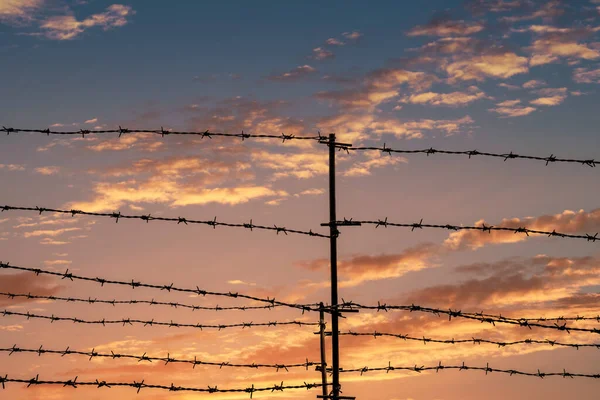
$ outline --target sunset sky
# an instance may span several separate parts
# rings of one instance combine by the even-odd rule
[[[340,142],[405,150],[429,148],[599,160],[600,0],[478,0],[249,2],[53,0],[0,0],[0,127],[62,131],[117,129],[158,129],[301,136],[335,133]],[[314,141],[164,136],[140,133],[58,136],[35,133],[0,134],[0,205],[55,208],[219,221],[283,227],[327,234],[328,206],[327,147]],[[516,317],[596,316],[600,314],[600,242],[500,232],[365,227],[343,227],[338,243],[340,299],[365,304],[416,305]],[[324,238],[264,231],[157,222],[17,211],[0,213],[0,259],[13,265],[101,278],[245,294],[299,304],[329,301],[329,241]],[[337,152],[337,217],[407,223],[510,226],[582,235],[600,232],[599,169],[580,164],[436,154],[392,155],[375,152]],[[289,326],[213,329],[132,325],[89,325],[2,315],[2,311],[93,320],[133,318],[141,320],[213,325],[283,321],[318,322],[318,313],[290,309],[211,311],[142,304],[110,305],[0,297],[0,347],[89,351],[239,364],[288,364],[319,360],[318,326]],[[313,367],[284,370],[201,366],[121,359],[91,359],[78,355],[0,353],[0,378],[27,379],[129,382],[220,389],[320,383],[320,374]],[[401,366],[467,365],[538,372],[600,373],[598,348],[563,348],[542,344],[508,346],[425,343],[394,338],[340,336],[342,368]],[[342,394],[362,400],[565,399],[597,399],[600,379],[513,376],[477,371],[401,372],[341,373]],[[438,339],[553,340],[565,343],[600,343],[598,334],[483,323],[413,312],[364,310],[339,321],[341,332],[382,332]],[[65,297],[173,302],[202,306],[260,306],[260,302],[68,280],[13,270],[0,270],[0,292]],[[71,387],[6,383],[1,399],[247,399],[249,393],[217,394],[175,393],[152,389]],[[322,391],[300,389],[253,394],[254,399],[314,399]],[[598,321],[575,321],[572,327],[600,328]]]

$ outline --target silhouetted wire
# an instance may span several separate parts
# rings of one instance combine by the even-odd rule
[[[77,388],[83,386],[101,388],[124,387],[130,387],[136,389],[138,394],[141,389],[158,389],[172,391],[203,392],[206,393],[249,393],[251,399],[254,392],[264,392],[268,391],[272,392],[293,389],[310,389],[323,386],[322,384],[312,383],[306,383],[294,385],[275,384],[269,387],[260,387],[258,388],[253,385],[251,387],[234,389],[220,389],[215,385],[214,387],[208,386],[207,388],[195,387],[176,386],[172,383],[168,387],[167,385],[149,384],[143,380],[139,382],[135,381],[131,382],[108,382],[103,380],[87,381],[77,381],[78,376],[71,380],[39,380],[39,373],[36,377],[29,379],[25,379],[9,378],[6,373],[4,376],[0,376],[0,384],[4,390],[6,383],[25,383],[28,387],[40,385],[61,385],[65,387]]]
[[[304,311],[318,311],[318,308],[313,308],[317,304],[301,304],[289,303],[267,298],[263,298],[242,294],[235,292],[219,292],[209,291],[201,289],[197,286],[196,289],[175,287],[172,282],[170,285],[159,285],[144,283],[134,280],[128,281],[118,281],[96,277],[94,278],[76,275],[72,273],[67,269],[64,273],[62,273],[34,268],[23,267],[12,265],[0,261],[0,269],[9,269],[32,272],[37,275],[41,274],[61,277],[61,279],[78,280],[93,282],[99,283],[103,287],[105,284],[127,286],[134,289],[141,287],[168,291],[190,293],[205,296],[218,296],[232,298],[241,298],[269,304],[273,306],[277,305],[297,309]]]
[[[77,355],[89,357],[88,362],[95,358],[126,359],[132,359],[141,362],[151,362],[155,361],[164,362],[166,365],[170,363],[184,363],[191,364],[194,369],[198,365],[217,366],[220,368],[226,367],[235,368],[253,368],[251,369],[265,368],[276,369],[276,371],[283,370],[288,371],[288,368],[295,368],[302,367],[308,369],[309,366],[320,365],[320,362],[312,362],[307,359],[304,363],[276,364],[259,364],[255,363],[249,364],[245,364],[226,362],[215,362],[198,360],[196,356],[194,359],[184,359],[172,357],[168,353],[166,357],[157,357],[147,356],[145,352],[143,355],[135,355],[111,352],[105,353],[98,352],[93,349],[90,351],[85,351],[71,350],[69,346],[64,350],[44,349],[42,345],[38,349],[30,348],[22,348],[15,345],[9,348],[0,348],[0,352],[7,353],[9,355],[23,353],[33,353],[39,356],[47,354],[54,354],[63,356],[72,355]]]
[[[510,319],[500,316],[492,316],[481,313],[464,313],[460,310],[442,309],[419,306],[414,304],[408,305],[400,305],[392,306],[384,304],[380,304],[377,306],[364,306],[360,304],[349,301],[343,301],[342,303],[328,308],[341,310],[348,309],[366,309],[389,310],[399,310],[413,312],[420,312],[433,314],[439,317],[443,314],[448,316],[450,321],[454,317],[489,323],[495,326],[496,323],[501,323],[525,327],[532,329],[534,327],[563,331],[570,333],[570,331],[586,332],[600,334],[600,329],[596,328],[583,328],[567,326],[566,322],[562,325],[555,323],[552,325],[546,325],[526,320]]]
[[[515,341],[496,341],[488,339],[477,338],[465,339],[437,339],[425,337],[418,337],[407,335],[379,332],[357,332],[349,331],[347,332],[339,332],[339,335],[364,336],[376,338],[379,337],[392,337],[409,341],[423,342],[425,344],[429,343],[450,344],[460,344],[464,343],[481,344],[493,344],[499,347],[527,344],[539,344],[562,347],[570,347],[578,350],[581,347],[593,347],[600,350],[600,343],[588,343],[584,344],[576,343],[564,343],[547,339],[543,340],[529,339],[531,338]]]
[[[336,146],[341,149],[349,151],[378,151],[384,154],[386,153],[390,155],[393,153],[400,154],[425,154],[428,156],[434,154],[463,155],[467,155],[469,159],[473,156],[482,156],[500,158],[504,159],[504,161],[511,159],[527,159],[531,160],[544,161],[546,164],[558,162],[567,163],[576,163],[593,167],[600,163],[600,162],[593,159],[579,159],[559,158],[552,154],[547,157],[532,156],[515,154],[512,151],[508,153],[501,153],[481,152],[477,150],[461,151],[455,151],[431,148],[416,150],[407,150],[388,148],[384,142],[383,147],[363,147],[341,146]]]
[[[558,317],[539,317],[535,318],[531,317],[525,318],[507,317],[507,316],[483,313],[461,312],[461,315],[479,317],[488,317],[506,321],[523,322],[544,322],[587,321],[591,321],[600,322],[600,315],[592,317],[581,316],[569,317],[560,316]],[[385,312],[394,310],[407,311],[416,311],[414,308],[419,306],[411,305],[392,305],[380,302],[376,305],[363,305],[352,302],[345,302],[339,306],[342,307],[352,307],[362,309],[381,311],[385,311]],[[440,313],[449,314],[449,315],[455,311],[429,308],[429,310],[434,310],[434,312],[440,314]]]
[[[339,225],[351,223],[358,225],[362,224],[367,225],[373,225],[377,228],[381,226],[386,227],[388,226],[410,228],[412,232],[416,229],[431,228],[445,229],[454,231],[469,230],[473,230],[491,233],[491,231],[506,231],[516,233],[521,233],[526,235],[533,234],[546,235],[550,237],[573,238],[595,242],[600,239],[597,232],[594,236],[589,234],[581,235],[576,235],[561,233],[554,230],[552,232],[530,229],[523,227],[516,228],[488,226],[484,224],[481,226],[461,226],[446,224],[424,224],[422,219],[417,223],[396,223],[388,222],[387,217],[383,219],[373,220],[356,220],[352,218],[336,222]]]
[[[26,294],[18,294],[6,292],[0,292],[0,295],[6,296],[10,299],[22,298],[30,300],[44,300],[57,301],[72,302],[90,304],[109,304],[114,306],[124,304],[142,304],[168,306],[175,308],[185,308],[193,310],[199,310],[224,311],[238,310],[243,311],[248,310],[267,309],[269,310],[278,307],[283,307],[280,305],[251,306],[200,306],[175,302],[165,302],[153,300],[138,300],[134,299],[130,300],[106,300],[88,297],[88,299],[80,298],[38,295]]]
[[[162,127],[159,129],[131,129],[119,127],[119,129],[105,130],[89,130],[81,129],[73,131],[55,131],[48,129],[26,129],[7,127],[3,126],[0,130],[8,135],[12,133],[43,133],[47,135],[75,135],[84,137],[87,135],[95,134],[118,133],[120,138],[123,134],[134,133],[151,133],[163,136],[176,135],[185,135],[200,136],[201,138],[224,137],[239,138],[243,140],[251,138],[256,138],[279,139],[283,142],[293,140],[307,140],[322,141],[328,139],[318,132],[317,136],[296,136],[292,134],[287,135],[283,133],[281,135],[263,134],[250,134],[242,132],[240,133],[232,133],[212,132],[208,130],[202,131],[180,131],[166,130]]]
[[[319,322],[285,321],[273,321],[261,323],[246,322],[231,324],[201,324],[177,323],[172,321],[168,322],[163,322],[151,320],[141,320],[129,318],[125,318],[114,320],[109,320],[105,319],[99,320],[86,320],[74,317],[57,317],[52,314],[51,316],[34,314],[27,312],[26,313],[4,310],[0,312],[3,317],[10,316],[22,316],[28,319],[45,319],[51,322],[60,321],[70,321],[81,324],[100,325],[116,324],[131,325],[137,324],[145,326],[152,326],[185,327],[203,329],[218,329],[233,328],[237,327],[246,328],[262,326],[271,327],[292,325],[301,326],[319,326]]]
[[[118,212],[108,213],[88,212],[80,210],[65,210],[40,207],[18,207],[5,205],[0,207],[0,211],[20,210],[21,211],[38,211],[40,215],[44,212],[67,214],[72,216],[79,215],[114,218],[116,223],[121,219],[139,219],[147,222],[152,221],[162,221],[175,222],[178,224],[202,224],[214,227],[221,226],[241,228],[252,230],[254,229],[275,231],[277,234],[282,233],[286,234],[291,233],[327,238],[330,236],[312,232],[312,230],[306,231],[284,228],[286,227],[256,225],[252,223],[252,219],[249,223],[231,223],[219,222],[215,216],[213,220],[195,220],[179,217],[154,217],[150,215],[125,215]]]
[[[340,373],[347,373],[360,372],[362,376],[366,372],[385,371],[410,371],[420,373],[426,371],[434,371],[454,369],[459,371],[466,370],[474,370],[485,371],[486,375],[493,372],[501,373],[511,375],[517,375],[544,378],[544,377],[555,376],[574,378],[574,377],[600,379],[600,374],[569,373],[564,368],[562,372],[553,372],[547,373],[539,370],[536,372],[526,372],[514,369],[499,369],[490,367],[488,362],[485,367],[473,366],[468,366],[463,363],[460,365],[443,365],[440,361],[437,366],[392,366],[390,362],[387,367],[367,367],[348,369],[340,369]],[[318,365],[317,369],[321,369]]]

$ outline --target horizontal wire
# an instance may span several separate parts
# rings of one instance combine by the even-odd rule
[[[559,158],[552,154],[547,157],[532,156],[515,154],[512,151],[508,153],[499,153],[481,152],[476,150],[464,151],[455,151],[431,148],[418,150],[407,150],[388,148],[384,142],[383,147],[363,147],[341,146],[336,146],[341,149],[349,151],[379,151],[383,154],[386,153],[390,155],[393,153],[402,154],[415,154],[419,153],[428,155],[439,153],[439,154],[458,155],[466,155],[470,158],[477,155],[482,156],[501,158],[505,161],[509,159],[525,159],[541,161],[545,161],[547,166],[550,163],[558,162],[569,163],[576,163],[593,167],[600,164],[600,162],[593,159],[577,159]]]
[[[550,376],[559,376],[573,378],[577,377],[584,378],[600,379],[600,374],[570,373],[563,369],[563,372],[554,372],[546,373],[539,370],[536,372],[528,372],[512,369],[499,369],[490,367],[488,362],[485,367],[469,366],[465,365],[464,362],[460,365],[448,366],[440,363],[436,366],[397,366],[393,366],[389,362],[387,367],[366,367],[350,369],[346,369],[340,368],[340,373],[345,373],[360,372],[361,375],[367,372],[382,371],[401,371],[399,370],[410,371],[420,373],[424,371],[428,371],[435,370],[435,371],[452,369],[461,370],[476,370],[485,371],[487,376],[488,373],[495,372],[511,375],[517,375],[544,378]],[[330,371],[329,367],[326,371]]]
[[[153,300],[138,300],[134,299],[130,300],[106,300],[88,297],[89,299],[68,297],[50,296],[26,294],[19,294],[4,292],[0,292],[0,295],[6,296],[10,299],[21,298],[37,300],[39,299],[55,301],[74,302],[90,304],[109,304],[114,306],[118,304],[142,304],[168,306],[175,308],[185,308],[193,310],[227,311],[234,310],[239,310],[243,311],[248,310],[265,309],[269,310],[278,307],[283,307],[280,305],[251,306],[226,306],[226,307],[217,305],[213,307],[207,306],[199,306],[175,302],[165,302]]]
[[[581,235],[575,235],[556,232],[554,229],[553,232],[530,229],[523,227],[514,228],[504,227],[487,226],[483,223],[482,226],[461,226],[446,224],[424,224],[422,219],[417,223],[396,223],[388,222],[386,218],[374,221],[366,220],[345,219],[342,221],[336,221],[336,224],[341,226],[351,223],[358,225],[362,224],[369,225],[373,225],[377,228],[381,226],[385,227],[389,226],[411,228],[411,230],[427,228],[435,228],[455,231],[466,230],[476,230],[491,233],[491,231],[506,231],[515,233],[522,233],[526,235],[533,234],[545,235],[552,237],[583,239],[589,241],[595,242],[600,240],[597,233],[593,236],[589,234]]]
[[[133,289],[140,287],[177,292],[190,293],[205,296],[218,296],[232,298],[241,298],[270,304],[272,306],[278,305],[305,311],[319,311],[319,308],[314,308],[318,304],[303,304],[289,303],[267,298],[263,298],[242,294],[235,292],[217,292],[200,289],[197,285],[195,289],[176,287],[171,283],[170,285],[159,285],[144,283],[135,280],[127,281],[118,281],[96,277],[94,278],[76,275],[67,270],[63,273],[34,268],[16,266],[0,261],[0,269],[9,269],[32,272],[37,275],[41,274],[62,277],[60,279],[79,280],[99,283],[102,287],[106,284],[127,286]]]
[[[407,335],[378,332],[357,332],[349,331],[347,332],[339,332],[340,336],[346,335],[355,336],[371,336],[375,338],[380,337],[392,337],[402,339],[406,341],[413,341],[422,342],[425,344],[429,343],[450,344],[472,343],[475,344],[493,344],[501,347],[524,344],[541,344],[553,346],[571,347],[578,350],[581,347],[595,347],[596,349],[600,349],[600,343],[588,343],[584,344],[574,343],[564,343],[547,339],[543,340],[530,339],[530,338],[522,340],[505,342],[479,338],[463,339],[438,339],[428,338],[424,336],[420,338]]]
[[[569,317],[560,316],[556,317],[519,318],[517,318],[491,314],[463,312],[460,314],[471,316],[496,318],[502,320],[518,322],[560,322],[571,321],[575,322],[580,321],[591,321],[600,322],[600,315],[592,317],[581,316]],[[340,307],[351,307],[363,309],[382,311],[398,310],[405,311],[415,311],[413,308],[418,306],[410,305],[390,305],[378,302],[378,305],[363,305],[352,302],[347,302],[340,305]],[[454,313],[454,311],[434,309],[430,309],[437,313]]]
[[[570,333],[571,331],[586,332],[600,334],[600,329],[596,328],[583,328],[568,326],[566,322],[561,325],[557,323],[553,325],[546,325],[528,320],[509,319],[501,316],[496,316],[479,313],[468,313],[457,310],[446,309],[448,310],[420,306],[416,305],[400,305],[392,306],[388,305],[366,306],[357,303],[344,301],[340,304],[331,308],[338,309],[342,312],[346,309],[367,309],[390,310],[399,310],[413,312],[420,312],[433,314],[439,317],[443,314],[448,316],[450,321],[454,317],[480,321],[490,323],[495,326],[496,323],[501,323],[531,328],[534,327],[563,331]]]
[[[321,142],[325,142],[327,137],[321,135],[319,131],[317,136],[301,136],[287,135],[283,133],[281,135],[261,134],[249,134],[242,132],[238,134],[204,131],[172,131],[166,130],[162,127],[159,129],[131,129],[119,127],[119,129],[105,130],[87,130],[81,129],[73,131],[54,131],[49,129],[27,129],[7,127],[3,126],[0,130],[8,134],[15,133],[42,133],[48,135],[80,135],[83,137],[92,134],[118,133],[120,138],[122,134],[133,133],[151,133],[161,135],[162,137],[170,135],[192,135],[210,138],[214,136],[237,138],[241,138],[243,140],[247,138],[260,138],[279,139],[283,142],[290,140],[313,140]],[[429,148],[425,149],[409,150],[387,148],[385,142],[382,147],[377,147],[369,146],[363,147],[340,144],[335,146],[347,151],[376,151],[389,154],[395,153],[400,154],[416,154],[420,153],[428,156],[432,154],[466,155],[470,158],[477,155],[490,157],[501,158],[505,161],[509,159],[526,159],[546,162],[546,165],[557,162],[570,163],[576,163],[593,167],[600,163],[600,162],[593,159],[579,159],[559,158],[552,154],[546,157],[522,155],[511,152],[507,153],[501,153],[481,152],[477,150],[457,151]]]
[[[44,212],[67,214],[72,216],[79,215],[114,218],[116,223],[121,219],[139,219],[147,222],[152,221],[164,221],[181,223],[188,224],[202,224],[211,226],[215,228],[219,226],[242,228],[253,230],[254,229],[275,231],[277,234],[282,233],[286,234],[291,233],[327,238],[330,236],[312,232],[312,230],[306,231],[284,228],[286,227],[254,225],[251,219],[249,223],[231,223],[219,222],[215,216],[213,220],[195,220],[179,217],[154,217],[150,215],[125,215],[118,212],[108,213],[88,212],[80,210],[66,210],[38,207],[24,207],[3,205],[5,206],[0,206],[0,211],[20,210],[21,211],[38,211],[40,215]]]
[[[42,345],[38,349],[28,348],[20,348],[15,345],[9,348],[0,348],[0,352],[9,353],[8,355],[23,353],[34,353],[40,356],[43,354],[57,354],[63,357],[67,355],[79,355],[89,357],[88,362],[95,358],[126,359],[133,359],[139,362],[146,362],[161,361],[166,365],[170,363],[184,363],[191,364],[194,369],[196,365],[205,365],[222,367],[241,368],[251,368],[255,369],[262,368],[268,368],[287,371],[290,368],[304,367],[307,371],[309,366],[321,365],[321,362],[312,362],[307,359],[305,363],[285,364],[239,364],[227,362],[211,362],[198,360],[196,356],[192,359],[180,359],[172,357],[168,353],[166,357],[155,357],[147,356],[145,352],[143,355],[135,355],[115,353],[111,350],[110,353],[104,353],[96,352],[94,348],[90,351],[84,351],[72,350],[68,347],[64,350],[60,350],[44,349]]]
[[[218,329],[233,328],[237,327],[246,328],[262,326],[271,327],[291,325],[302,326],[319,326],[320,322],[284,321],[273,321],[261,323],[252,323],[254,322],[242,323],[211,325],[199,324],[177,323],[172,321],[168,322],[163,322],[151,320],[140,320],[128,318],[124,318],[119,320],[85,320],[73,317],[62,317],[33,314],[28,312],[25,313],[2,310],[0,313],[3,317],[10,316],[24,316],[28,319],[46,319],[52,322],[57,321],[71,321],[75,323],[100,325],[115,324],[132,325],[136,324],[146,326],[153,326],[186,327],[202,329]]]
[[[26,129],[7,127],[3,126],[0,130],[8,135],[12,133],[43,133],[47,135],[80,135],[84,137],[91,134],[95,134],[118,133],[120,138],[122,134],[133,133],[151,133],[163,136],[174,135],[186,135],[201,136],[201,138],[224,137],[241,138],[242,140],[250,138],[258,138],[279,139],[283,142],[290,140],[309,140],[322,141],[327,140],[327,136],[322,136],[319,131],[317,136],[296,136],[292,134],[288,135],[282,133],[281,135],[263,134],[250,134],[242,132],[238,134],[206,131],[176,131],[166,130],[162,127],[159,129],[130,129],[119,127],[119,129],[105,130],[86,130],[82,129],[74,131],[55,131],[48,129]]]
[[[39,385],[61,385],[65,387],[77,388],[83,386],[87,386],[100,388],[125,387],[129,387],[137,389],[137,394],[142,389],[159,389],[171,391],[206,392],[207,393],[224,393],[226,392],[249,393],[251,399],[254,392],[263,392],[268,391],[272,392],[293,389],[310,389],[323,386],[322,384],[310,383],[305,382],[301,385],[284,385],[282,381],[279,385],[275,384],[269,387],[263,387],[257,388],[253,385],[247,388],[229,389],[220,389],[216,386],[213,387],[209,386],[207,388],[195,387],[175,386],[172,382],[170,386],[154,384],[148,384],[143,380],[139,382],[135,381],[131,382],[108,382],[103,380],[87,381],[77,381],[78,376],[71,380],[62,381],[56,380],[40,380],[38,375],[30,379],[21,379],[9,378],[7,374],[0,376],[0,383],[5,390],[5,383],[25,383],[28,387]]]

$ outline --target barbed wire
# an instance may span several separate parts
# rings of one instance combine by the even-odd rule
[[[581,347],[592,347],[600,350],[600,343],[588,343],[584,344],[574,343],[564,343],[547,339],[543,340],[529,339],[531,338],[515,341],[496,341],[488,339],[477,338],[465,339],[438,339],[423,337],[416,337],[407,335],[379,332],[357,332],[349,331],[347,332],[339,332],[338,335],[363,336],[371,336],[375,338],[380,337],[392,337],[409,341],[423,342],[425,344],[429,343],[450,344],[472,343],[475,344],[493,344],[502,347],[525,344],[541,344],[553,346],[574,348],[578,350]],[[331,332],[327,332],[327,334],[331,334]]]
[[[283,306],[304,311],[319,311],[318,304],[304,304],[290,303],[268,298],[264,298],[243,294],[236,292],[217,292],[200,289],[197,285],[195,289],[177,287],[172,284],[164,285],[149,284],[134,280],[128,281],[121,281],[106,279],[98,277],[94,278],[76,275],[69,271],[68,269],[63,273],[36,268],[22,267],[13,265],[0,261],[0,269],[10,269],[31,272],[39,276],[41,274],[61,277],[61,279],[78,280],[99,283],[103,288],[104,284],[127,286],[133,289],[142,287],[146,288],[185,293],[190,293],[205,296],[216,296],[232,298],[240,298],[265,303],[267,303],[272,306]]]
[[[481,152],[477,150],[463,151],[456,151],[430,148],[417,150],[405,150],[389,148],[384,142],[383,147],[363,147],[341,146],[336,146],[341,149],[349,151],[379,151],[383,154],[388,153],[390,156],[392,153],[403,154],[425,154],[428,156],[434,154],[463,155],[467,155],[469,159],[473,156],[483,156],[501,158],[505,161],[511,159],[525,159],[541,161],[545,161],[547,166],[550,163],[560,162],[567,163],[576,163],[593,167],[600,164],[600,162],[593,159],[579,159],[559,158],[552,154],[547,157],[532,156],[515,154],[512,151],[508,153],[501,153]]]
[[[8,135],[12,133],[43,133],[47,135],[80,135],[84,137],[91,134],[103,134],[118,133],[120,138],[123,134],[134,133],[148,133],[160,135],[162,137],[172,135],[184,135],[201,136],[201,138],[224,137],[239,138],[243,141],[250,138],[256,138],[279,139],[283,142],[291,140],[308,140],[323,141],[327,140],[327,136],[322,136],[319,131],[316,136],[297,136],[290,134],[281,133],[281,135],[263,134],[250,134],[242,132],[238,133],[211,132],[210,130],[200,131],[181,131],[165,130],[161,125],[161,129],[130,129],[119,126],[119,129],[99,130],[91,130],[81,129],[73,131],[54,131],[49,129],[27,129],[7,127],[3,126],[0,130]]]
[[[466,316],[485,317],[496,318],[502,320],[518,322],[560,322],[571,321],[575,322],[580,321],[591,321],[600,322],[600,315],[592,317],[581,316],[569,317],[560,316],[556,317],[518,318],[502,316],[501,314],[497,315],[484,313],[462,312],[460,313]],[[390,305],[380,302],[376,305],[363,305],[352,302],[345,302],[339,307],[364,309],[382,311],[398,310],[405,311],[417,311],[413,308],[419,307],[414,305]],[[454,313],[454,311],[429,308],[435,313],[443,313],[447,314]]]
[[[255,387],[253,384],[252,387],[232,389],[220,389],[215,385],[214,387],[208,386],[207,388],[195,387],[176,386],[172,383],[168,387],[167,385],[151,384],[145,383],[146,380],[129,382],[108,382],[103,380],[87,381],[77,381],[77,375],[74,379],[65,381],[55,380],[39,380],[39,373],[36,377],[29,379],[21,379],[9,378],[7,373],[3,376],[0,375],[0,383],[5,390],[5,383],[23,383],[27,384],[27,388],[38,385],[61,385],[65,387],[77,388],[81,386],[86,386],[99,388],[126,387],[137,389],[137,394],[142,389],[158,389],[172,391],[185,391],[211,393],[249,393],[251,399],[254,392],[263,392],[268,391],[272,392],[293,389],[311,389],[324,386],[322,384],[312,383],[306,383],[294,385],[275,384],[269,387]]]
[[[69,346],[65,350],[45,349],[41,345],[38,349],[30,348],[21,348],[16,345],[9,348],[0,348],[0,352],[7,353],[9,355],[23,353],[32,353],[40,355],[45,354],[54,354],[63,356],[72,355],[79,355],[89,357],[88,362],[95,358],[126,359],[132,359],[141,362],[150,362],[157,361],[164,362],[166,365],[170,363],[184,363],[191,364],[194,369],[198,365],[217,366],[220,368],[226,367],[235,368],[253,368],[251,369],[265,368],[276,369],[276,373],[282,370],[288,371],[289,368],[295,368],[302,367],[308,369],[309,366],[313,366],[320,365],[320,362],[312,362],[307,359],[304,363],[276,364],[259,364],[255,363],[249,364],[243,364],[227,362],[214,362],[198,360],[196,356],[194,359],[183,359],[172,357],[168,353],[166,357],[157,357],[147,356],[145,352],[143,355],[134,355],[111,352],[107,353],[96,352],[94,348],[90,351],[71,350]]]
[[[270,327],[294,325],[299,326],[320,326],[319,322],[285,321],[274,321],[257,323],[251,322],[247,322],[231,324],[220,324],[216,325],[196,323],[196,324],[169,322],[163,322],[151,320],[142,320],[127,318],[112,320],[103,319],[101,320],[86,320],[74,317],[58,317],[53,314],[51,316],[34,314],[27,312],[26,313],[4,310],[0,312],[3,317],[10,316],[22,316],[28,319],[46,319],[52,322],[59,321],[70,321],[81,324],[102,325],[115,324],[132,325],[136,324],[146,326],[154,326],[183,327],[196,328],[201,330],[206,329],[217,329],[234,328],[238,327],[245,328],[256,327],[261,326]]]
[[[193,310],[199,310],[224,311],[237,310],[244,311],[248,310],[267,309],[269,310],[278,307],[283,307],[280,305],[251,306],[221,306],[217,305],[213,307],[209,306],[200,306],[176,302],[165,302],[153,300],[139,300],[135,299],[129,300],[106,300],[88,297],[88,299],[81,298],[67,297],[50,296],[26,294],[19,294],[4,292],[0,292],[1,295],[7,296],[9,299],[22,298],[33,300],[41,299],[46,300],[55,301],[74,302],[90,304],[109,304],[114,306],[118,304],[142,304],[168,306],[175,308],[185,308]]]
[[[593,236],[589,234],[581,235],[576,235],[557,232],[554,230],[551,232],[531,229],[524,227],[513,228],[507,227],[486,226],[484,223],[482,226],[461,226],[446,224],[424,224],[422,219],[417,223],[398,223],[388,222],[387,217],[383,219],[373,220],[355,220],[351,218],[340,221],[336,221],[336,224],[342,226],[351,223],[355,225],[373,225],[377,228],[381,226],[385,227],[389,226],[411,228],[411,230],[427,228],[435,228],[455,231],[466,230],[476,230],[491,233],[491,231],[506,231],[516,233],[522,233],[526,235],[533,234],[546,235],[549,237],[556,237],[582,239],[593,242],[600,241],[597,233]]]
[[[564,331],[570,334],[571,331],[586,332],[600,334],[600,329],[596,328],[582,328],[570,326],[565,322],[561,325],[557,323],[553,325],[546,325],[535,322],[531,320],[510,319],[500,316],[496,316],[480,313],[472,313],[462,312],[461,310],[441,309],[420,306],[412,304],[410,305],[400,305],[392,306],[384,304],[380,304],[377,306],[366,306],[349,301],[347,302],[342,299],[342,303],[329,308],[342,310],[346,309],[363,309],[392,310],[399,310],[413,312],[420,312],[433,314],[439,317],[443,314],[448,316],[450,321],[454,317],[480,321],[489,323],[495,326],[496,322],[524,327],[531,329],[535,327],[555,330]]]
[[[251,231],[254,229],[275,231],[277,234],[284,233],[287,237],[287,233],[291,233],[326,238],[330,236],[312,232],[312,230],[306,231],[285,228],[276,225],[272,226],[254,225],[251,219],[249,223],[233,223],[219,222],[215,216],[213,220],[196,220],[179,217],[154,217],[150,214],[146,215],[125,215],[118,212],[107,213],[89,212],[74,209],[70,210],[55,209],[42,207],[25,207],[4,205],[0,207],[1,212],[14,210],[39,212],[40,216],[44,212],[67,214],[72,216],[79,215],[114,218],[116,223],[121,219],[139,219],[147,222],[152,221],[162,221],[175,222],[178,224],[202,224],[214,227],[221,226],[249,229]]]
[[[513,369],[503,369],[491,368],[487,362],[485,367],[473,366],[467,366],[463,361],[462,365],[444,365],[440,362],[435,366],[392,366],[390,361],[387,367],[367,367],[348,369],[340,368],[340,373],[347,373],[360,372],[362,376],[365,372],[386,371],[410,371],[420,373],[426,371],[436,370],[435,371],[455,369],[460,371],[465,370],[474,370],[485,371],[487,376],[488,373],[495,372],[511,375],[518,375],[542,378],[552,376],[559,376],[573,378],[577,377],[582,378],[600,379],[600,374],[569,373],[564,368],[562,372],[553,372],[547,373],[539,370],[535,373],[522,371]],[[325,370],[329,371],[332,369],[328,368]]]

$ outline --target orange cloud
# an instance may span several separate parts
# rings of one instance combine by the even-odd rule
[[[114,4],[109,6],[105,12],[92,15],[82,20],[78,20],[72,15],[55,16],[47,19],[40,25],[44,32],[45,36],[51,39],[60,40],[69,40],[74,38],[90,28],[97,26],[101,27],[105,30],[126,25],[128,22],[127,18],[136,12],[129,6]]]
[[[496,226],[501,227],[513,228],[526,227],[530,229],[546,231],[551,231],[555,230],[562,233],[583,233],[596,232],[600,227],[600,209],[596,209],[589,212],[582,210],[576,212],[567,210],[555,215],[545,215],[538,217],[514,218],[504,219]],[[508,231],[492,231],[491,233],[478,231],[460,231],[451,233],[444,243],[447,248],[455,250],[472,249],[476,249],[482,247],[487,244],[508,243],[516,243],[527,239],[527,236],[518,234]],[[485,220],[480,220],[474,223],[477,226],[488,225]]]
[[[468,23],[462,20],[456,21],[442,19],[438,20],[432,20],[429,24],[414,27],[406,34],[409,36],[467,36],[481,31],[485,28],[482,24],[475,22]]]
[[[60,167],[56,166],[46,166],[44,167],[40,167],[35,169],[35,173],[36,172],[43,175],[52,175],[56,174],[60,171]]]
[[[445,71],[447,72],[450,82],[465,81],[473,80],[482,81],[486,78],[508,78],[515,75],[528,72],[528,59],[509,51],[478,55],[451,63],[445,66]]]
[[[426,92],[415,94],[402,98],[400,102],[418,104],[445,105],[445,106],[458,107],[465,106],[477,100],[487,98],[486,94],[474,86],[470,92],[458,92],[444,93]]]
[[[530,48],[532,52],[532,56],[530,60],[530,65],[534,66],[546,64],[554,62],[558,60],[562,57],[590,60],[594,60],[600,58],[600,51],[592,48],[585,44],[576,42],[568,39],[564,39],[559,35],[548,38],[535,40]]]
[[[514,117],[525,116],[537,110],[533,107],[525,107],[519,106],[521,100],[511,100],[498,103],[496,108],[489,109],[489,111],[495,112],[505,117]]]
[[[283,82],[292,81],[296,81],[306,77],[315,73],[317,70],[313,67],[309,65],[301,65],[303,66],[298,66],[291,71],[280,74],[276,74],[270,75],[267,79],[274,81],[285,81]]]
[[[60,291],[62,287],[51,283],[53,280],[49,277],[40,276],[33,278],[31,273],[23,272],[24,273],[10,274],[6,274],[0,275],[0,292],[5,292],[17,294],[25,294],[30,293],[35,295],[50,296],[54,295]],[[11,299],[5,296],[0,296],[0,307],[4,307],[34,301],[23,297]]]

